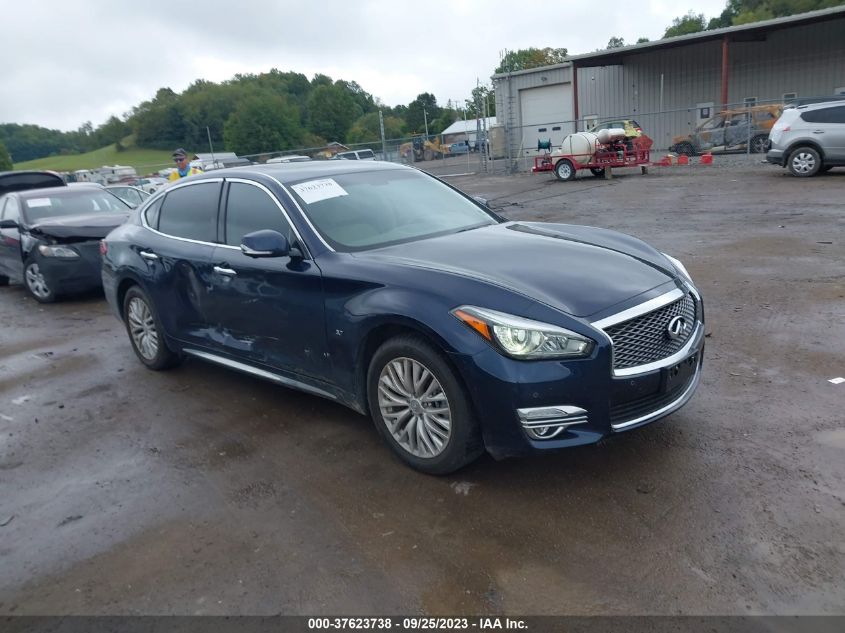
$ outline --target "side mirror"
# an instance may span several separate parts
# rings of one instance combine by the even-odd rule
[[[19,227],[18,223],[13,220],[0,220],[0,229],[18,229]]]
[[[484,207],[489,208],[488,201],[487,199],[480,196],[473,196],[473,199]]]
[[[243,236],[240,247],[243,253],[249,257],[260,258],[269,258],[290,256],[293,257],[301,257],[301,253],[298,248],[292,247],[285,236],[278,232],[273,230],[259,230]]]

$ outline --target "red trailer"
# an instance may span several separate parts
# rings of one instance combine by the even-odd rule
[[[604,145],[595,140],[595,151],[591,157],[554,152],[535,157],[534,162],[533,172],[553,171],[558,179],[566,181],[575,179],[577,170],[589,169],[595,177],[604,177],[607,168],[645,166],[650,163],[650,139],[640,137],[628,140],[611,142]]]

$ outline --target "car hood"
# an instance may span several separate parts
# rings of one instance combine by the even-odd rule
[[[520,293],[574,316],[583,317],[597,313],[671,281],[676,275],[667,260],[657,251],[640,240],[617,232],[590,227],[556,224],[512,222],[465,232],[357,253],[356,257],[365,258],[379,264],[390,264],[432,269],[472,278]]]
[[[30,233],[35,233],[58,239],[99,239],[103,238],[116,227],[124,223],[129,218],[129,213],[119,213],[115,214],[96,214],[45,218],[34,224],[29,226]]]

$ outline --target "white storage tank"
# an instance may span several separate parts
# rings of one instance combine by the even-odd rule
[[[596,144],[598,137],[596,134],[588,132],[580,132],[566,136],[563,140],[560,149],[557,153],[572,156],[577,162],[582,163],[590,162],[596,151]]]
[[[611,142],[624,140],[626,136],[625,130],[621,128],[609,128],[598,131],[597,136],[599,143],[606,144]]]

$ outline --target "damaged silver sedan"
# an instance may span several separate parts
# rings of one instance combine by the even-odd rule
[[[99,187],[88,186],[72,187],[59,186],[11,192],[0,197],[0,286],[16,281],[22,282],[33,297],[41,303],[49,303],[64,295],[92,290],[101,286],[99,241],[128,218],[130,207],[119,198]]]

